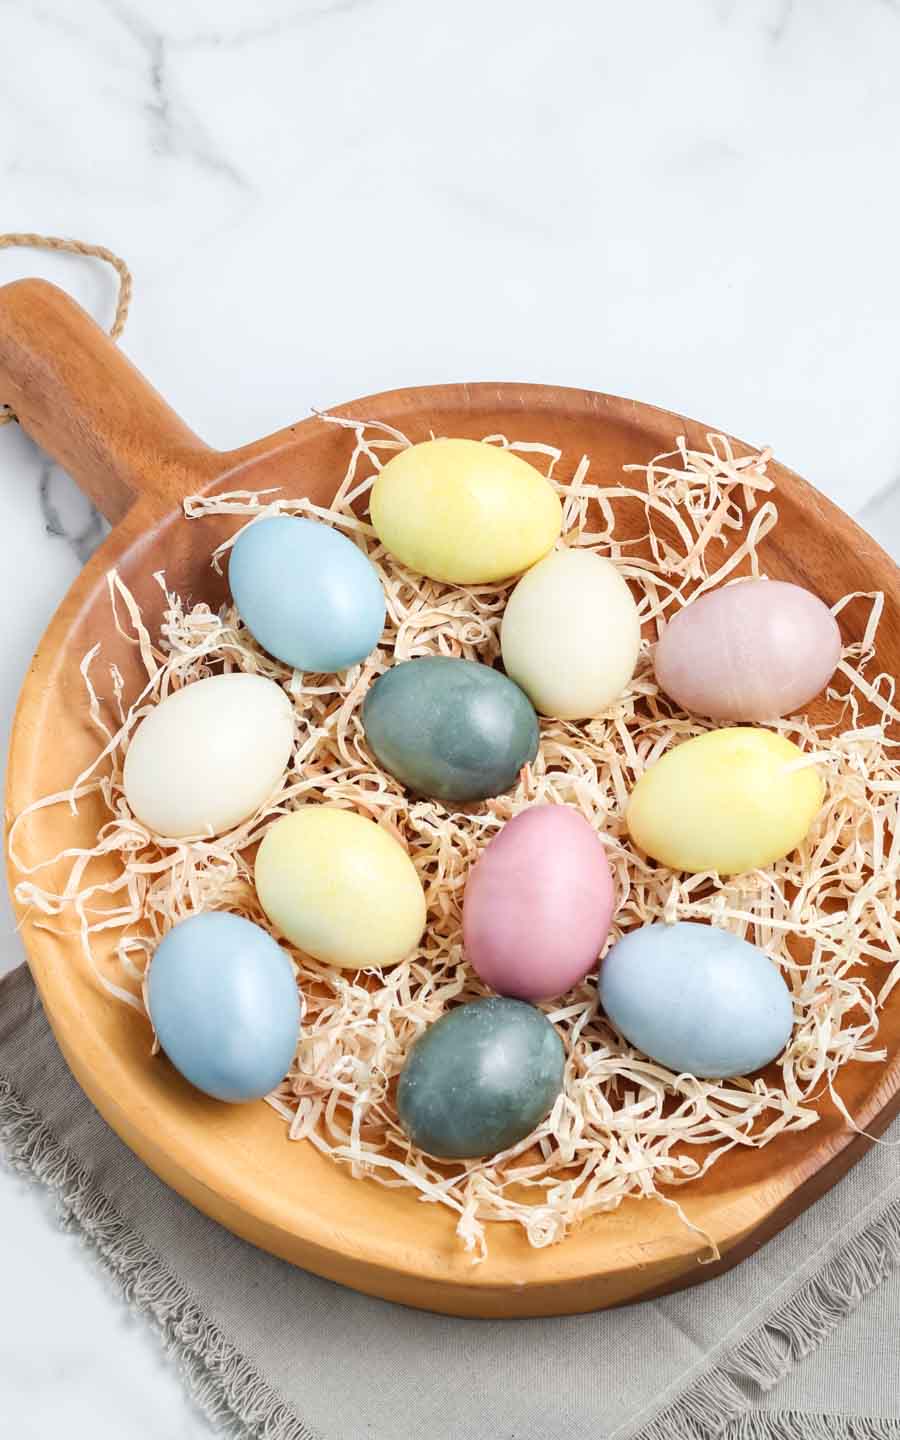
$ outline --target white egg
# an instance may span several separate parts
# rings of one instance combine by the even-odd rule
[[[636,605],[626,582],[612,562],[585,549],[563,548],[550,554],[525,573],[512,592],[502,621],[501,640],[503,661],[508,676],[522,688],[540,713],[558,718],[578,720],[592,718],[612,704],[625,689],[634,671],[640,647],[640,625]]]
[[[136,728],[123,766],[126,801],[139,820],[159,834],[171,838],[222,833],[252,815],[273,791],[288,762],[293,740],[293,707],[287,694],[274,681],[248,674],[230,674],[199,680],[166,698]]]

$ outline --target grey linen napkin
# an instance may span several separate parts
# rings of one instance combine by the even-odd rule
[[[875,1319],[883,1354],[872,1354],[872,1325],[847,1324],[848,1314],[900,1264],[900,1151],[877,1145],[839,1186],[742,1266],[699,1288],[621,1310],[556,1320],[464,1321],[420,1313],[355,1294],[274,1259],[233,1237],[168,1190],[110,1131],[73,1080],[56,1046],[29,974],[23,966],[0,982],[0,1139],[10,1161],[56,1191],[65,1220],[79,1228],[118,1280],[129,1302],[152,1317],[180,1361],[187,1385],[214,1423],[229,1434],[278,1440],[555,1440],[704,1440],[725,1433],[729,1440],[877,1440],[900,1436],[897,1319]],[[861,1348],[857,1389],[825,1384],[832,1416],[805,1414],[804,1393],[779,1390],[777,1407],[769,1406],[766,1393],[841,1324]],[[883,1368],[878,1400],[870,1395],[873,1367]]]

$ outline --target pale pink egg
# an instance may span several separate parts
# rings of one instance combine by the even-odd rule
[[[490,842],[468,876],[464,901],[464,942],[467,958],[483,981],[501,994],[526,1000],[551,999],[566,993],[595,967],[608,931],[613,910],[613,885],[603,845],[581,813],[563,804],[531,807],[510,820]]]
[[[722,721],[763,722],[801,710],[826,686],[841,657],[841,639],[837,622],[828,607],[814,593],[791,583],[759,579],[742,582],[708,592],[674,616],[656,646],[654,662],[658,684],[682,709]]]

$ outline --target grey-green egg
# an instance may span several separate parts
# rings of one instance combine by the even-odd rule
[[[367,742],[378,763],[412,792],[448,803],[471,803],[503,793],[515,784],[521,768],[535,758],[540,738],[535,710],[522,690],[500,672],[478,662],[435,656],[400,662],[378,678],[367,695],[361,714]]]
[[[547,1117],[564,1085],[564,1048],[557,1032],[540,1010],[520,1000],[490,997],[453,1008],[424,1032],[410,1050],[398,1084],[397,1103],[401,1123],[415,1145],[437,1158],[470,1159],[496,1154],[522,1141]]]

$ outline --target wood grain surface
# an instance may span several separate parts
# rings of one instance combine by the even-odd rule
[[[456,1241],[452,1215],[407,1193],[356,1180],[305,1143],[288,1143],[283,1123],[263,1104],[223,1106],[192,1090],[164,1060],[150,1058],[147,1023],[99,988],[72,937],[40,929],[33,914],[21,913],[22,934],[47,1014],[73,1072],[104,1118],[153,1170],[197,1207],[251,1242],[306,1268],[364,1291],[415,1306],[468,1316],[522,1316],[577,1312],[634,1300],[708,1278],[750,1253],[837,1180],[869,1144],[824,1100],[818,1126],[782,1137],[764,1150],[735,1150],[678,1195],[692,1220],[713,1235],[723,1254],[718,1265],[703,1264],[704,1244],[662,1203],[627,1201],[614,1213],[592,1218],[562,1244],[534,1251],[512,1225],[490,1225],[488,1260],[475,1267]],[[199,490],[272,486],[327,503],[345,470],[353,435],[313,418],[233,452],[215,452],[199,441],[76,303],[44,281],[23,281],[0,289],[0,399],[11,404],[25,429],[74,476],[116,527],[75,583],[48,628],[23,686],[12,736],[7,786],[8,818],[38,797],[66,786],[97,750],[77,666],[96,641],[136,690],[139,662],[111,624],[104,576],[115,564],[155,629],[164,601],[151,573],[164,568],[170,588],[217,605],[225,591],[209,565],[210,550],[239,523],[229,516],[186,522],[179,501]],[[592,456],[592,479],[612,483],[626,462],[644,463],[683,435],[699,448],[709,427],[645,404],[590,392],[544,386],[484,383],[401,390],[342,405],[333,413],[386,421],[418,440],[434,432],[478,438],[497,431],[561,446],[571,471],[583,452]],[[883,590],[888,598],[879,637],[880,669],[900,672],[900,585],[894,563],[844,514],[790,470],[771,464],[781,522],[760,548],[767,574],[806,585],[830,603],[849,591]],[[841,1072],[841,1094],[857,1125],[876,1135],[900,1107],[900,991],[897,986],[881,1015],[884,1065],[851,1064]],[[102,816],[97,805],[84,804],[75,818],[63,806],[34,814],[20,832],[19,851],[36,861],[66,845],[92,845]],[[642,510],[618,515],[627,533],[641,534]],[[861,621],[862,609],[851,607],[840,616],[844,629]]]

